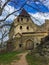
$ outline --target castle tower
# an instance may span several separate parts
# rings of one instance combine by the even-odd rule
[[[30,16],[25,9],[23,9],[20,14],[14,21],[15,30],[14,28],[15,35],[18,33],[22,34],[24,32],[33,32],[33,27],[35,31],[36,27],[34,26],[36,26],[32,20]]]

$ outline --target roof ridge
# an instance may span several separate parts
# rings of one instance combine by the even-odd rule
[[[20,16],[30,17],[30,16],[27,11],[23,8],[19,15]]]

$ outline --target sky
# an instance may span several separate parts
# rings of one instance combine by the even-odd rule
[[[26,5],[23,7],[28,13],[40,21],[37,21],[32,18],[32,20],[34,20],[34,21],[37,25],[40,25],[43,24],[45,22],[45,19],[49,19],[49,1],[48,0],[45,0],[43,1],[43,0],[40,0],[40,2],[37,1],[37,2],[34,3],[33,0],[32,1],[30,0],[30,3],[29,0],[28,0],[27,4],[31,5],[32,7],[30,7],[30,6]],[[3,13],[2,16],[0,16],[0,19],[5,18],[7,14],[8,14],[12,12],[15,10],[19,9],[20,7],[26,0],[21,0],[19,1],[19,0],[15,0],[16,3],[18,1],[19,2],[18,5],[16,6],[16,4],[12,2],[9,2],[5,8],[6,11],[3,11]],[[10,16],[10,17],[6,20],[13,21],[15,17],[14,14]],[[16,15],[19,15],[20,12],[15,13]],[[2,0],[4,4],[5,0]],[[34,8],[37,8],[37,9],[34,9]],[[34,7],[33,9],[32,7]],[[39,22],[41,22],[41,24]],[[11,0],[14,1],[14,0]],[[36,10],[39,9],[39,10]],[[9,10],[9,9],[11,9]],[[11,18],[13,18],[11,19]],[[42,2],[42,3],[41,3]],[[40,19],[40,20],[39,19]],[[42,22],[41,21],[42,21]]]
[[[34,8],[31,8],[30,6],[26,5],[24,6],[24,9],[31,15],[34,17],[39,20],[40,19],[41,24],[38,21],[34,21],[37,25],[40,25],[43,24],[43,22],[45,21],[45,19],[49,19],[49,0],[45,0],[43,1],[43,0],[40,0],[40,2],[37,1],[34,3],[33,0],[32,1],[30,0],[30,3],[29,0],[28,0],[27,4],[31,5],[32,7],[34,7]],[[20,7],[26,0],[15,0],[15,2],[18,1],[19,3],[18,3],[18,6],[16,6],[16,4],[13,3],[13,2],[8,3],[7,6],[4,9],[2,16],[0,16],[0,19],[5,18],[7,14],[8,14],[14,11],[14,10],[16,10],[21,7]],[[10,16],[7,20],[9,20],[10,21],[11,20],[12,21],[16,17],[13,15]],[[3,3],[2,5],[5,3],[5,0],[2,0],[2,3]],[[35,9],[34,8],[37,8],[38,9],[39,8],[40,11],[38,11]],[[17,15],[19,15],[19,12],[16,13]],[[41,12],[43,12],[42,14]],[[41,3],[41,2],[43,2]],[[5,10],[7,10],[5,11]],[[42,11],[40,12],[40,11]],[[13,18],[11,19],[11,18]],[[32,19],[34,19],[32,18]],[[14,0],[13,1],[14,1]],[[38,6],[38,7],[37,7]],[[10,9],[10,10],[9,9]],[[43,21],[42,20],[43,20]],[[41,21],[42,21],[42,22]]]

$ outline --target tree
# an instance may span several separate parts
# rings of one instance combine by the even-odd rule
[[[41,39],[41,43],[39,44],[37,48],[38,50],[39,52],[40,50],[40,55],[47,56],[45,55],[49,56],[49,35],[45,36],[45,37]]]

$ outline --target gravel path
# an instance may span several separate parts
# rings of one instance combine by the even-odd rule
[[[25,56],[29,53],[26,52],[21,54],[17,55],[20,56],[21,56],[19,61],[14,60],[16,61],[14,62],[12,62],[11,65],[28,65],[27,60],[26,62],[26,57]]]

